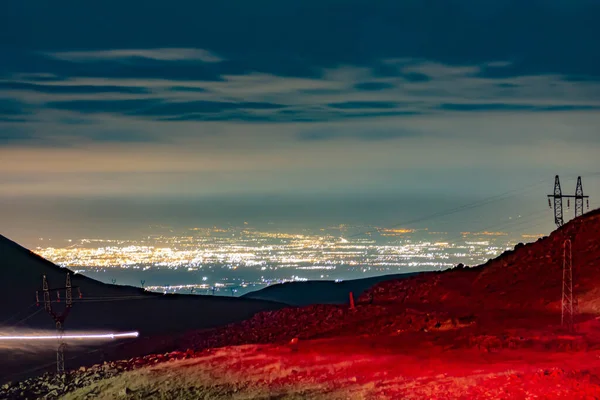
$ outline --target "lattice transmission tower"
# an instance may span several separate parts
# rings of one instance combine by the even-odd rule
[[[578,177],[576,189],[575,200],[575,217],[578,217],[584,214],[584,198],[586,201],[587,208],[589,211],[589,196],[584,196],[581,177]]]
[[[48,283],[46,275],[43,275],[43,280],[42,287],[44,307],[45,310],[54,320],[59,340],[56,356],[57,366],[56,372],[59,377],[63,375],[65,370],[64,353],[66,348],[66,344],[63,339],[64,331],[64,324],[73,304],[71,279],[69,273],[67,273],[66,284],[64,288],[56,288],[50,289]],[[56,292],[56,301],[54,302],[60,303],[61,299],[60,294],[63,289],[65,293],[65,306],[61,313],[56,312],[52,305],[51,292]],[[36,290],[36,297],[37,303],[39,306],[39,292]],[[78,287],[79,297],[81,298],[81,292]]]
[[[563,277],[562,281],[561,322],[561,326],[567,326],[570,331],[572,331],[574,327],[573,323],[574,315],[576,311],[576,301],[573,294],[573,268],[572,247],[572,243],[570,239],[564,240],[563,249]]]
[[[587,203],[587,208],[589,211],[589,196],[583,195],[583,190],[581,177],[578,177],[575,195],[566,195],[562,194],[559,176],[555,175],[554,193],[548,195],[548,199],[549,207],[554,209],[555,224],[559,227],[564,226],[563,203],[563,198],[567,198],[567,208],[570,208],[570,199],[575,198],[575,216],[576,218],[584,214],[584,198]]]

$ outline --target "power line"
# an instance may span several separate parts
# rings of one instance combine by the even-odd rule
[[[523,218],[507,221],[497,224],[488,225],[477,229],[479,232],[492,230],[497,231],[503,230],[507,227],[512,225],[513,227],[518,226],[529,224],[533,222],[539,222],[534,225],[528,227],[531,229],[545,223],[546,216],[544,211],[542,211],[527,216]],[[465,236],[461,233],[447,237],[445,240],[451,243],[457,242],[459,240],[463,240]]]
[[[15,318],[25,311],[28,311],[31,307],[36,305],[36,303],[33,303],[23,310],[19,311],[12,316],[1,322],[0,325],[4,325],[8,323],[11,320]]]
[[[520,192],[527,192],[532,190],[542,184],[547,183],[547,179],[541,179],[535,183],[507,191],[506,192],[473,202],[462,205],[458,207],[442,211],[409,220],[389,226],[386,230],[400,226],[405,226],[449,215],[487,205],[499,201],[507,199]],[[379,227],[348,236],[348,239],[370,234],[379,229]],[[585,176],[591,179],[600,176],[600,172],[591,172]],[[575,179],[576,176],[568,176],[567,180]]]
[[[496,202],[497,201],[506,199],[519,192],[524,191],[528,191],[548,181],[544,179],[532,184],[511,190],[473,202],[462,205],[461,206],[420,217],[395,224],[388,227],[387,229],[394,228],[400,226],[405,226],[424,221],[457,213],[463,211],[479,207]],[[364,231],[350,236],[347,238],[353,238],[373,233],[376,229],[370,229],[372,230]]]
[[[12,324],[8,327],[15,327],[20,324],[26,321],[36,315],[40,312],[44,310],[45,309],[40,308],[35,311],[22,319],[13,324]]]
[[[510,226],[515,227],[529,224],[534,223],[534,225],[529,225],[527,229],[531,229],[546,223],[546,215],[547,211],[542,210],[528,215],[526,217],[500,222],[502,223],[489,224],[484,226],[477,229],[478,232],[491,231],[489,230],[498,231],[502,230]],[[464,239],[464,233],[458,233],[447,237],[444,239],[450,243],[453,243]]]
[[[493,230],[494,231],[500,231],[505,229],[509,227],[521,226],[539,220],[543,222],[546,217],[546,211],[540,211],[528,215],[522,218],[515,219],[489,225],[476,229],[480,232]],[[463,237],[463,233],[461,233],[454,236],[452,236],[448,239],[450,242],[454,241]]]

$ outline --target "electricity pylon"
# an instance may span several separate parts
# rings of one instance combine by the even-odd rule
[[[67,273],[65,288],[49,289],[46,275],[43,275],[43,282],[42,289],[43,293],[44,309],[54,320],[59,340],[56,357],[57,363],[57,374],[59,377],[63,375],[65,370],[64,361],[64,352],[66,348],[66,344],[63,339],[64,329],[64,323],[72,307],[72,288],[70,274]],[[56,302],[60,302],[60,291],[65,289],[65,309],[60,313],[58,313],[53,310],[50,292],[56,290],[56,294],[57,298]],[[36,299],[39,299],[38,293],[36,291]]]
[[[562,192],[559,177],[557,174],[555,177],[554,192],[555,193],[548,195],[549,208],[553,208],[552,199],[554,200],[554,208],[555,224],[559,227],[564,226],[563,205],[563,198],[567,198],[567,207],[570,208],[570,199],[575,198],[575,216],[576,218],[584,214],[583,200],[586,199],[588,211],[589,209],[589,196],[584,196],[583,191],[581,177],[578,177],[575,195],[563,195]]]
[[[573,320],[575,304],[573,296],[573,277],[572,246],[571,239],[564,240],[563,249],[563,277],[562,281],[561,320],[561,325],[565,326],[566,325],[571,332],[574,326],[573,324]]]
[[[549,206],[552,208],[551,197],[554,199],[554,207],[555,223],[557,227],[561,227],[564,223],[563,214],[563,204],[562,200],[564,196],[562,194],[560,182],[558,174],[555,176],[554,195],[548,195]]]
[[[589,209],[589,196],[584,196],[583,191],[581,177],[578,177],[575,196],[575,217],[578,217],[584,214],[584,199],[586,200],[587,206],[588,211]]]

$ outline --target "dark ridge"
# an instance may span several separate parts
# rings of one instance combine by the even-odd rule
[[[64,324],[66,332],[85,331],[108,332],[139,331],[140,339],[122,342],[126,349],[138,348],[143,344],[146,351],[156,351],[154,347],[147,347],[147,343],[158,347],[164,340],[149,339],[163,335],[171,340],[186,331],[210,329],[245,320],[260,312],[280,309],[286,305],[271,301],[234,297],[151,293],[135,287],[106,284],[58,266],[0,235],[0,327],[6,332],[31,329],[54,332],[55,327],[54,320],[43,310],[43,304],[36,306],[36,291],[41,289],[43,275],[47,276],[50,288],[64,287],[67,273],[71,276],[72,285],[79,288],[83,296],[79,298],[77,290],[73,290],[73,306]],[[9,375],[44,365],[51,369],[55,355],[52,350],[41,352],[16,352],[0,347],[0,357],[3,361],[0,366],[0,383]],[[104,350],[88,354],[89,348],[85,352],[75,353],[79,358],[77,365],[101,361],[97,357],[104,357]],[[54,303],[52,307],[61,312],[63,303]],[[91,348],[102,349],[115,344],[99,345]],[[56,300],[56,291],[51,291],[52,300]]]
[[[241,297],[280,302],[294,306],[304,306],[316,304],[349,304],[349,293],[352,292],[355,300],[366,290],[372,286],[382,281],[403,279],[419,274],[420,272],[410,273],[387,275],[337,282],[329,280],[301,282],[288,282],[274,285],[246,294]]]

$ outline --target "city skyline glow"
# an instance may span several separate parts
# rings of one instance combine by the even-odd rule
[[[34,252],[63,267],[108,283],[143,287],[147,290],[165,293],[205,294],[238,295],[277,283],[313,280],[332,280],[338,281],[393,274],[452,268],[458,264],[479,265],[513,247],[518,242],[535,240],[544,234],[517,235],[498,231],[459,232],[455,233],[432,231],[428,229],[371,228],[362,235],[344,235],[339,232],[353,227],[346,226],[329,227],[292,234],[276,231],[260,230],[245,224],[239,227],[219,228],[191,228],[181,231],[169,228],[169,234],[155,233],[125,240],[92,238],[53,240],[41,238]],[[517,225],[527,223],[526,229],[530,232],[546,214],[536,219],[529,218],[515,221]],[[156,227],[162,231],[168,227]]]

